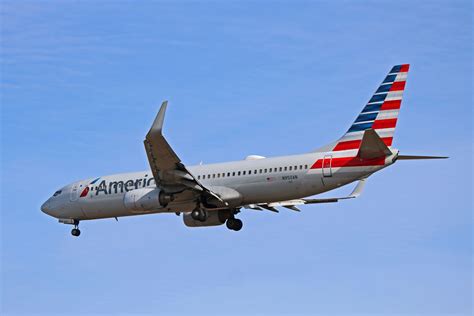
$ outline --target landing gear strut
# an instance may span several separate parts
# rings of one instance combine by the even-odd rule
[[[74,227],[71,231],[71,234],[76,237],[78,237],[79,236],[81,232],[78,227],[79,225],[79,221],[74,221]]]

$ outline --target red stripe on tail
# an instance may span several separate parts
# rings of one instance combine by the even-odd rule
[[[409,70],[409,66],[411,65],[407,64],[403,64],[402,66],[401,64],[400,72],[408,72]]]
[[[382,105],[380,109],[381,111],[385,110],[389,110],[400,109],[401,104],[401,100],[393,100],[389,101],[385,101]]]
[[[397,81],[399,82],[394,82],[391,87],[389,91],[400,91],[404,90],[406,81]]]
[[[391,118],[393,119],[375,120],[372,127],[373,129],[377,129],[394,128],[396,125],[397,119],[395,118]]]
[[[362,140],[360,138],[359,140],[343,141],[338,143],[333,150],[334,151],[341,151],[345,150],[358,149],[360,146]],[[384,143],[388,146],[391,146],[393,139],[393,137],[387,137],[385,138],[381,138]]]
[[[381,166],[385,165],[385,157],[383,157],[372,159],[363,159],[356,157],[340,157],[336,158],[332,158],[331,165],[332,168],[341,167],[352,167],[373,166]],[[311,169],[321,169],[322,167],[323,159],[318,159],[311,167]]]

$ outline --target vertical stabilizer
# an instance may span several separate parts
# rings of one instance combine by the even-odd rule
[[[408,64],[394,66],[390,71],[357,118],[345,134],[336,143],[332,151],[338,151],[356,149],[360,147],[364,133],[368,129],[374,130],[381,139],[387,146],[391,146],[401,104],[407,76],[409,68]]]

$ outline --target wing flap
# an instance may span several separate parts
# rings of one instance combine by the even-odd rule
[[[253,204],[245,206],[246,209],[262,210],[262,208],[273,212],[278,212],[277,207],[283,207],[295,211],[301,211],[297,206],[306,204],[329,203],[333,203],[342,200],[356,198],[361,195],[365,186],[366,178],[359,180],[359,181],[349,196],[334,198],[306,199],[299,199],[268,203],[263,203]]]

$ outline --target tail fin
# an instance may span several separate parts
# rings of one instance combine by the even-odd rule
[[[381,139],[387,146],[391,146],[399,112],[408,71],[410,66],[408,64],[394,66],[390,71],[355,121],[343,137],[338,140],[332,151],[337,151],[353,149],[357,149],[360,147],[364,133],[367,129],[373,129],[379,135]]]

